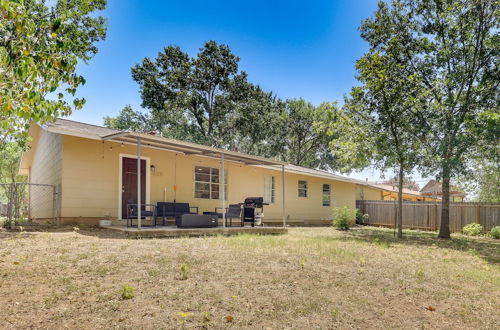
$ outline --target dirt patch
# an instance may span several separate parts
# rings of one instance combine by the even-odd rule
[[[411,231],[405,240],[400,242],[392,238],[392,232],[384,229],[359,228],[349,232],[340,232],[330,228],[292,228],[288,235],[276,236],[243,235],[231,237],[131,240],[111,231],[68,228],[43,232],[0,232],[0,328],[141,328],[150,329],[169,328],[298,328],[498,328],[500,324],[497,308],[500,304],[500,267],[497,262],[500,251],[498,242],[490,239],[468,239],[458,235],[451,241],[435,240],[431,234]],[[125,300],[122,296],[125,285],[127,294]]]

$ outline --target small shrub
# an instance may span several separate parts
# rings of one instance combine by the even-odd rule
[[[492,228],[490,232],[489,231],[489,235],[493,238],[498,239],[500,239],[500,226],[495,226],[497,227]]]
[[[482,232],[483,231],[483,227],[479,224],[475,223],[471,223],[463,227],[463,234],[467,235],[468,236],[479,236]]]
[[[416,271],[415,274],[415,276],[417,280],[417,282],[423,282],[425,279],[425,274],[423,269],[419,267]]]
[[[121,289],[121,298],[125,300],[128,299],[132,299],[134,296],[135,288],[131,286],[127,285],[123,285]]]
[[[368,220],[369,219],[369,215],[368,214],[364,214],[360,209],[356,209],[356,224],[360,225],[364,225]]]
[[[343,206],[345,207],[338,207],[334,208],[334,219],[332,225],[338,229],[341,230],[347,230],[354,224],[355,220],[355,209],[352,208],[347,206]]]
[[[181,280],[185,280],[187,279],[190,272],[190,269],[188,265],[186,264],[181,264],[180,269],[180,278]]]
[[[9,230],[12,226],[12,222],[14,221],[12,221],[7,218],[2,218],[1,221],[2,223],[2,227],[4,228],[8,228]]]

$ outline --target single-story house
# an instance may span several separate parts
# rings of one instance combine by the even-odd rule
[[[154,204],[162,201],[186,202],[199,208],[199,212],[213,211],[219,206],[243,202],[246,197],[262,196],[267,204],[264,209],[264,224],[280,224],[285,221],[289,224],[328,224],[332,218],[332,208],[338,206],[355,207],[357,186],[368,186],[361,181],[323,171],[290,165],[279,161],[171,139],[149,134],[123,131],[62,119],[42,125],[33,122],[29,130],[31,148],[21,157],[20,174],[28,176],[28,183],[50,184],[56,187],[57,197],[53,205],[49,202],[30,211],[31,217],[35,219],[49,219],[54,215],[60,223],[78,223],[95,224],[102,219],[124,220],[127,201],[134,200],[140,195],[142,203]],[[139,179],[137,161],[139,155],[141,160]]]

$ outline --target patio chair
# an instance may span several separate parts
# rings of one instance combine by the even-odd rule
[[[141,207],[144,206],[145,210],[141,210],[141,219],[145,219],[149,218],[152,222],[151,226],[154,227],[156,226],[156,206],[153,204],[141,204]],[[138,204],[133,200],[129,200],[127,206],[127,227],[132,227],[133,225],[133,221],[134,219],[138,219]],[[146,210],[149,206],[150,210]]]
[[[241,222],[241,215],[242,209],[240,204],[230,204],[226,209],[226,227],[227,225],[227,220],[229,220],[229,226],[232,226],[232,219],[235,218],[239,219]],[[216,215],[217,213],[218,218],[222,218],[223,214],[218,212],[217,210],[222,210],[222,208],[220,207],[216,207],[215,209]]]

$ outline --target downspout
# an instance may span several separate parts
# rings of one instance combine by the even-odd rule
[[[142,229],[141,228],[141,210],[142,206],[141,199],[141,138],[137,138],[137,203],[138,209],[137,207],[138,226],[138,230]]]
[[[224,153],[221,153],[221,171],[222,173],[220,174],[222,178],[221,182],[222,184],[222,203],[221,201],[222,207],[222,212],[223,228],[227,227],[226,226],[226,218],[225,199],[225,170]]]

